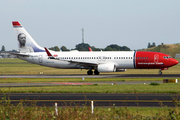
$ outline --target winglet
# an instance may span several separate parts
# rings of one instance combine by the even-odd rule
[[[89,46],[88,48],[91,53],[92,51],[92,50]]]
[[[55,59],[52,55],[48,50],[46,47],[44,47],[47,54],[50,59]]]

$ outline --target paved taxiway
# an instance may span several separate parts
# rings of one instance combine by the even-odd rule
[[[11,99],[11,103],[14,104],[18,103],[21,101],[25,101],[25,102],[27,106],[31,105],[32,102],[36,102],[37,107],[38,106],[42,106],[44,105],[49,106],[53,106],[56,101],[58,104],[58,106],[70,106],[68,105],[74,106],[76,105],[83,106],[85,105],[90,106],[90,101],[94,101],[94,105],[97,106],[114,106],[112,105],[119,106],[130,106],[153,107],[170,106],[174,107],[176,103],[173,103],[174,99],[175,99],[179,102],[180,102],[179,99],[180,95],[168,94],[103,94],[83,93],[85,94],[79,93],[18,93],[14,94],[13,93],[9,94],[6,94],[6,96],[10,98]],[[1,99],[4,95],[2,94],[1,94]]]
[[[59,107],[60,106],[77,105],[83,106],[81,105],[90,105],[90,101],[93,100],[95,106],[112,106],[113,104],[116,106],[136,106],[157,107],[164,105],[171,106],[175,106],[175,103],[172,102],[173,98],[177,98],[178,101],[180,96],[180,95],[160,94],[137,94],[139,95],[131,94],[75,94],[62,94],[60,93],[56,94],[50,93],[52,94],[42,93],[44,94],[34,93],[18,93],[16,94],[7,94],[7,96],[10,96],[11,102],[12,104],[18,103],[22,100],[25,100],[27,104],[25,105],[30,105],[35,99],[36,101],[38,106],[43,106],[44,104],[48,106],[53,106],[55,102],[57,102]],[[92,76],[86,75],[0,75],[0,78],[84,78],[134,78],[146,78],[150,77],[157,78],[179,78],[180,76],[179,74],[159,75],[142,75],[138,74],[140,75],[97,75],[99,76],[93,75]],[[62,84],[55,82],[57,83],[0,83],[0,87],[7,86],[13,87],[32,86],[51,86],[60,85]],[[130,81],[132,82],[116,82],[116,84],[144,84],[144,83],[148,84],[151,82],[155,82],[162,83],[162,81],[148,81],[136,82]],[[112,82],[87,82],[85,83],[98,84],[112,84]],[[1,94],[1,99],[3,96],[3,94]]]
[[[48,86],[53,86],[68,85],[91,85],[95,84],[104,85],[102,84],[110,85],[114,84],[118,85],[129,84],[150,84],[151,82],[162,83],[164,82],[161,81],[132,81],[128,82],[51,82],[47,83],[49,82],[37,83],[0,83],[0,87],[33,87]]]
[[[179,78],[180,76],[180,74],[170,74],[160,75],[148,74],[146,75],[136,74],[134,75],[0,75],[0,78],[85,78],[118,78],[147,78],[151,77],[152,78]],[[38,86],[50,86],[67,85],[77,85],[79,84],[74,84],[70,82],[67,82],[71,84],[61,84],[65,82],[52,82],[48,83],[42,82],[44,83],[0,83],[0,87],[15,87]],[[163,82],[161,81],[139,81],[121,82],[122,81],[114,82],[87,82],[83,81],[82,83],[89,85],[96,84],[109,84],[116,83],[117,85],[124,84],[148,84],[152,82],[161,83]],[[79,85],[81,85],[80,83]]]
[[[73,75],[0,75],[0,78],[150,78],[148,77],[155,78],[180,78],[180,74],[164,74],[160,75],[156,74],[110,74],[112,75],[108,74],[94,75],[77,75],[71,74]]]

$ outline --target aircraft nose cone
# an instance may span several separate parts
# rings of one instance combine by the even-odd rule
[[[173,60],[171,61],[173,65],[176,65],[180,62],[175,59],[171,59]]]

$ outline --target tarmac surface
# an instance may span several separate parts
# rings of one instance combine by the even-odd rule
[[[68,106],[85,106],[83,105],[89,106],[91,105],[91,101],[94,101],[94,107],[99,106],[103,107],[108,106],[125,106],[130,107],[128,106],[134,107],[138,107],[136,106],[143,107],[163,107],[165,106],[174,107],[180,102],[179,99],[180,95],[170,94],[106,94],[86,93],[9,93],[11,94],[6,94],[6,99],[10,98],[12,104],[16,104],[20,102],[20,101],[24,103],[24,105],[29,106],[33,104],[31,103],[36,103],[37,106],[45,106],[43,105],[50,106],[54,106],[55,103],[57,103],[59,107]],[[4,94],[0,94],[1,96],[1,100],[4,96]],[[175,101],[177,102],[172,102]]]
[[[129,82],[51,82],[35,83],[0,83],[0,87],[34,87],[49,86],[53,86],[68,85],[91,85],[96,84],[100,85],[104,84],[108,85],[112,85],[116,84],[116,85],[131,84],[150,84],[152,82],[159,83],[163,83],[163,81],[131,81]]]
[[[26,106],[30,106],[33,102],[35,102],[37,106],[44,106],[42,105],[50,106],[54,106],[55,103],[58,103],[58,106],[73,106],[77,105],[79,106],[83,106],[85,105],[90,106],[91,101],[94,101],[94,105],[97,106],[114,106],[112,105],[119,106],[125,106],[138,107],[136,106],[145,107],[159,107],[166,106],[173,107],[177,105],[180,101],[179,99],[180,95],[170,94],[105,94],[87,93],[89,94],[83,93],[84,94],[78,93],[11,93],[5,95],[10,98],[12,104],[16,104],[22,101],[24,101],[24,102]],[[134,78],[150,78],[148,77],[155,78],[179,78],[180,74],[176,74],[156,75],[149,74],[145,75],[138,74],[132,75],[110,75],[106,74],[108,75],[0,75],[0,78]],[[0,83],[0,87],[20,87],[41,86],[45,86],[66,85],[83,85],[104,84],[116,84],[113,82],[61,82],[49,82],[45,83]],[[161,83],[163,82],[161,81],[131,81],[129,82],[116,82],[117,85],[126,84],[148,84],[152,82]],[[1,94],[1,99],[4,98],[4,94]],[[172,102],[175,101],[177,102]]]
[[[179,77],[180,79],[180,74],[164,74],[160,75],[156,74],[109,74],[93,75],[76,75],[72,74],[74,75],[0,75],[0,78],[150,78],[148,77],[155,78],[177,78]]]

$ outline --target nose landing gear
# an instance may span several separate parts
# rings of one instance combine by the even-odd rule
[[[162,73],[161,68],[158,73],[160,74],[158,75],[162,75]]]

